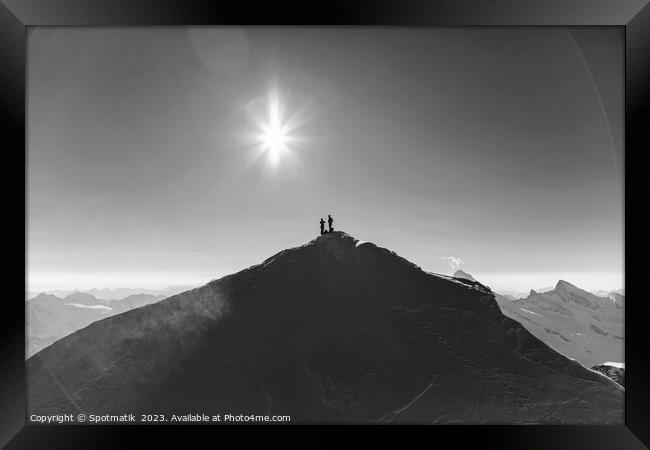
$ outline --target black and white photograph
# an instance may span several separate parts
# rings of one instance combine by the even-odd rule
[[[26,38],[26,275],[25,310],[26,421],[32,425],[233,424],[623,425],[625,406],[625,272],[624,31],[619,27],[283,27],[263,26],[29,27]]]

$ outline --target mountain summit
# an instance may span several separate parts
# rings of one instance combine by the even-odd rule
[[[499,311],[492,292],[482,285],[430,274],[391,251],[338,231],[319,237],[301,246],[284,250],[257,265],[161,301],[95,322],[42,350],[27,361],[29,415],[77,411],[87,414],[130,413],[184,414],[189,411],[210,414],[289,414],[294,422],[344,423],[348,422],[479,423],[623,423],[623,390],[616,383],[557,353]]]
[[[453,275],[454,278],[458,278],[465,279],[471,281],[477,281],[472,275],[459,269]]]

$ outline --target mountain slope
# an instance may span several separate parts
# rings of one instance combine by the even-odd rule
[[[393,253],[369,243],[362,243],[341,232],[334,232],[295,248],[282,251],[258,265],[153,304],[101,320],[53,344],[27,361],[29,413],[41,414],[75,410],[89,413],[178,413],[289,414],[295,422],[538,423],[622,423],[623,391],[612,381],[551,350],[514,321],[501,314],[491,291],[480,284],[431,275]]]

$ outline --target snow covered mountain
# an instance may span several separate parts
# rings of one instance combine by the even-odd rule
[[[561,279],[553,290],[542,293],[531,290],[528,297],[512,301],[497,294],[495,298],[504,314],[520,323],[535,336],[559,352],[580,362],[586,367],[591,367],[606,361],[623,361],[624,353],[624,324],[623,315],[624,305],[623,301],[616,302],[609,298],[598,297]]]
[[[253,267],[155,303],[101,320],[60,340],[27,360],[28,414],[42,414],[79,411],[87,414],[156,412],[170,414],[196,411],[207,414],[289,414],[294,422],[310,423],[389,422],[418,423],[623,423],[623,390],[616,383],[561,355],[530,334],[521,324],[502,315],[491,291],[479,283],[430,274],[392,252],[368,242],[361,242],[342,232],[332,232],[299,247],[284,250]]]
[[[459,278],[468,280],[472,281],[476,281],[473,276],[459,269],[453,275],[454,278]]]

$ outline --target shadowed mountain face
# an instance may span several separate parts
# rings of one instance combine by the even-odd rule
[[[541,293],[532,291],[528,297],[512,301],[500,296],[495,295],[503,314],[520,322],[529,331],[538,338],[563,354],[579,361],[587,368],[608,361],[624,362],[624,323],[623,316],[624,304],[623,300],[614,300],[609,298],[599,297],[561,280],[552,291]]]
[[[300,247],[282,251],[258,265],[162,301],[98,321],[44,349],[27,361],[29,413],[80,412],[91,413],[122,413],[289,414],[294,422],[528,423],[623,423],[623,390],[612,381],[553,351],[500,311],[490,290],[477,283],[429,274],[390,251],[358,241],[341,232],[333,232]]]

